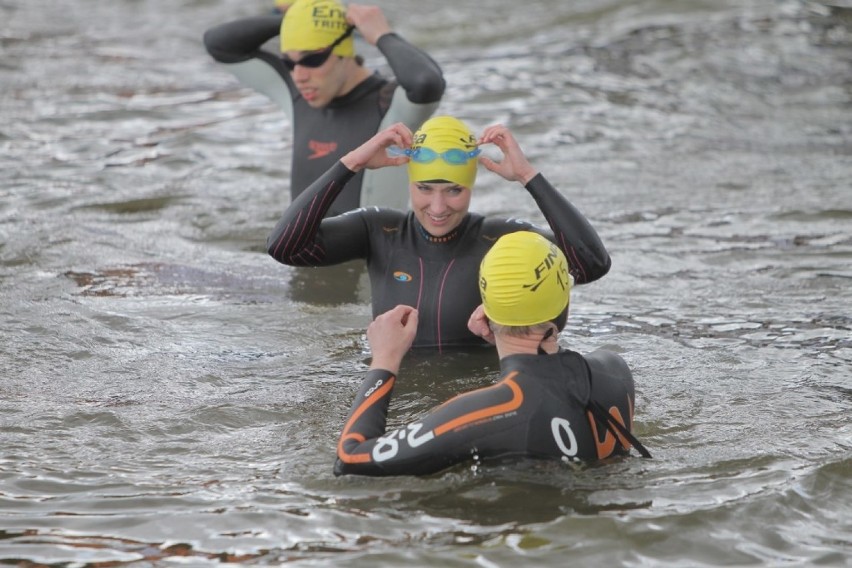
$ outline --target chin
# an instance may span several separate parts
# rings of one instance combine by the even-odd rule
[[[428,226],[424,225],[429,233],[433,236],[437,237],[441,237],[450,234],[458,227],[458,223],[451,226],[447,225],[443,225],[438,227],[432,226]]]

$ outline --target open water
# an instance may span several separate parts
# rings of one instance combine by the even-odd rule
[[[213,64],[200,44],[203,30],[216,23],[269,10],[269,2],[239,0],[3,0],[0,14],[0,563],[23,566],[156,566],[234,564],[307,566],[852,566],[852,4],[841,0],[575,0],[447,2],[396,0],[381,3],[398,32],[430,51],[445,71],[449,86],[441,111],[460,116],[478,129],[499,121],[513,128],[536,165],[595,223],[614,260],[606,278],[576,290],[562,344],[584,352],[607,345],[627,358],[638,382],[636,431],[655,456],[574,469],[559,464],[465,465],[428,478],[333,478],[335,438],[369,358],[363,333],[370,314],[358,266],[300,271],[279,265],[263,253],[266,236],[288,201],[289,135],[282,113]],[[411,357],[406,363],[393,416],[403,421],[458,391],[486,384],[497,375],[493,353]],[[543,220],[524,191],[483,173],[473,209]],[[371,66],[383,63],[366,49]]]

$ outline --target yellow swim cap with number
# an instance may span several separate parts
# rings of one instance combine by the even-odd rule
[[[280,44],[282,53],[290,51],[314,51],[321,50],[329,46],[348,30],[349,25],[346,19],[346,7],[336,0],[297,0],[289,6],[282,20],[280,31]],[[349,58],[355,54],[354,41],[351,36],[343,41],[333,49],[332,53]]]
[[[519,231],[502,236],[488,252],[481,262],[479,276],[479,287],[485,313],[490,320],[498,324],[510,326],[526,326],[555,320],[568,306],[573,279],[568,272],[568,263],[563,253],[555,244],[538,234],[528,231]]]
[[[478,161],[476,157],[477,145],[476,138],[470,130],[462,121],[450,116],[437,116],[428,120],[415,132],[411,149],[413,153],[408,163],[409,180],[413,182],[446,181],[472,189],[476,178]]]

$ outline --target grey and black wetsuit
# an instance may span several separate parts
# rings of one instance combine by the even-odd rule
[[[414,132],[436,110],[446,87],[440,68],[432,58],[394,33],[387,33],[379,39],[376,46],[385,57],[395,77],[392,81],[375,73],[346,94],[320,109],[310,107],[299,93],[278,54],[261,49],[266,42],[279,35],[282,15],[271,15],[243,19],[214,27],[205,33],[204,42],[209,54],[246,85],[264,94],[282,108],[293,126],[293,150],[291,160],[291,195],[293,199],[345,154],[358,146],[380,130],[397,122],[403,122]],[[360,172],[328,210],[330,216],[363,206],[375,205],[404,209],[408,206],[408,192],[400,192],[399,188],[408,186],[404,169],[386,168]]]

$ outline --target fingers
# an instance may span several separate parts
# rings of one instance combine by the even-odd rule
[[[376,317],[372,325],[391,327],[395,327],[407,330],[412,328],[416,329],[418,318],[418,314],[416,308],[401,304]]]
[[[486,128],[479,140],[480,144],[495,144],[503,153],[503,159],[498,162],[482,155],[479,160],[484,167],[509,181],[516,181],[525,186],[537,173],[527,159],[514,136],[507,127],[497,124]]]
[[[468,328],[473,334],[478,336],[490,343],[494,344],[495,341],[493,333],[490,328],[488,318],[484,312],[484,307],[480,304],[471,315],[468,322]]]
[[[357,28],[364,38],[369,44],[374,45],[381,36],[391,31],[390,27],[384,14],[378,6],[373,5],[351,4],[347,7],[347,13],[346,18],[349,23]]]
[[[484,167],[492,172],[499,173],[500,163],[496,162],[493,160],[485,156],[479,156],[479,163]]]
[[[370,368],[383,368],[397,373],[401,361],[405,354],[410,348],[416,335],[418,320],[417,310],[411,306],[400,305],[376,317],[367,329],[367,337],[371,347],[373,358]]]
[[[418,311],[413,307],[405,305],[398,305],[394,308],[386,313],[390,315],[391,319],[400,323],[403,329],[408,332],[413,330],[416,334],[416,329],[418,321]]]
[[[513,142],[514,139],[510,131],[506,127],[501,124],[498,124],[487,127],[480,136],[479,143],[482,144],[493,143],[502,149],[506,147],[509,142]]]
[[[381,134],[385,134],[389,137],[390,143],[386,145],[390,145],[395,144],[402,148],[409,148],[413,141],[413,135],[411,131],[404,123],[398,122],[385,129]]]

